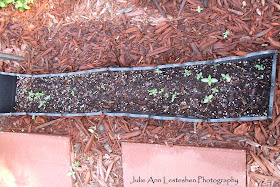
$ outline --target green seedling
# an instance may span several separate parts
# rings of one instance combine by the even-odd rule
[[[94,137],[98,140],[99,140],[99,136],[97,132],[95,132],[96,130],[96,126],[92,126],[94,127],[88,129],[89,132],[94,133],[95,131]]]
[[[259,79],[263,79],[265,77],[262,75],[258,76],[260,77],[256,77]]]
[[[216,79],[211,77],[211,75],[209,75],[208,78],[204,78],[200,80],[203,82],[208,83],[209,86],[212,86],[210,85],[219,81]]]
[[[66,91],[64,90],[60,93],[64,94]]]
[[[29,92],[29,96],[34,96],[34,94],[32,90]]]
[[[72,166],[75,167],[79,167],[80,166],[80,162],[78,161],[74,161],[76,162],[72,163]]]
[[[214,93],[215,93],[219,92],[217,88],[213,88],[210,90]]]
[[[164,96],[165,98],[169,98],[169,94],[167,93],[165,93]]]
[[[75,93],[72,89],[71,95],[72,93],[72,96],[75,96]]]
[[[38,92],[36,92],[35,95],[34,99],[39,99],[45,94]]]
[[[202,77],[202,72],[201,72],[197,74],[196,77],[198,80],[204,77]]]
[[[189,93],[184,90],[183,93],[187,95],[189,95]]]
[[[223,33],[223,38],[226,39],[230,34],[230,33],[227,29],[227,31]]]
[[[152,89],[154,90],[148,90],[150,96],[151,95],[156,96],[158,92],[157,89]]]
[[[98,133],[94,133],[96,134],[94,135],[97,140],[99,141],[99,137]]]
[[[203,99],[202,103],[207,103],[211,102],[211,101],[213,97],[213,95],[208,95],[210,96],[205,96],[204,101]]]
[[[241,68],[242,71],[245,72],[246,72],[246,69],[245,68]]]
[[[32,119],[35,120],[36,116],[34,115],[32,115]]]
[[[26,10],[31,8],[29,7],[31,6],[27,5],[34,2],[34,0],[0,0],[0,7],[5,8],[8,4],[13,3],[13,4],[15,7],[15,8],[20,10],[21,11]]]
[[[33,91],[31,90],[29,93],[28,99],[32,101],[33,101],[33,98],[32,98],[34,95]]]
[[[187,76],[189,76],[191,75],[190,71],[185,69],[184,74],[185,78]]]
[[[43,99],[46,100],[46,101],[51,99],[50,95],[47,96]]]
[[[181,95],[177,92],[174,92],[172,95],[171,102],[175,102],[174,101],[176,97],[176,96]]]
[[[261,65],[255,65],[255,67],[259,70],[264,70],[265,68]]]
[[[221,74],[221,75],[223,78],[224,79],[228,82],[232,81],[231,80],[230,76],[228,75],[230,74]]]
[[[0,7],[4,8],[9,4],[13,2],[13,0],[0,0]]]
[[[40,101],[40,103],[38,107],[39,108],[43,107],[45,105],[45,101]]]
[[[76,177],[75,172],[74,172],[72,167],[70,167],[70,172],[67,173],[67,176],[72,176],[75,181],[76,179]]]
[[[25,88],[22,90],[25,92],[27,92],[27,89]]]
[[[101,87],[104,91],[106,89],[104,85],[105,84],[101,84]]]
[[[162,89],[157,93],[160,94],[164,92],[164,88],[160,88]]]
[[[266,47],[269,45],[267,44],[261,44],[261,46]]]
[[[179,57],[174,61],[176,62],[181,58]]]
[[[155,73],[159,74],[163,73],[160,69],[156,69],[155,72]]]
[[[203,7],[202,9],[199,5],[196,10],[199,14],[203,9]]]

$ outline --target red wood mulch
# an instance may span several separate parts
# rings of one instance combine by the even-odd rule
[[[137,0],[132,1],[122,0],[111,1],[107,0],[81,1],[77,2],[73,1],[57,0],[50,1],[38,0],[29,11],[21,12],[13,10],[12,7],[0,11],[0,50],[9,53],[23,55],[27,58],[25,62],[0,61],[1,71],[35,74],[67,72],[112,66],[140,66],[177,63],[191,61],[206,60],[236,55],[240,55],[263,50],[280,49],[280,1],[250,0],[210,0],[206,9],[199,0],[164,0],[156,5],[154,0],[143,1]],[[277,66],[277,78],[273,120],[223,123],[188,123],[176,121],[163,121],[148,119],[139,119],[123,117],[112,117],[98,116],[67,118],[37,117],[33,119],[29,116],[0,118],[0,130],[7,131],[71,135],[73,142],[72,162],[80,161],[80,166],[73,167],[77,175],[77,184],[92,186],[122,186],[121,148],[120,144],[125,141],[136,142],[165,144],[169,146],[176,145],[186,145],[210,147],[242,148],[248,151],[247,163],[248,177],[248,186],[277,186],[280,178],[280,132],[279,128],[280,116],[279,106],[280,102],[280,72]],[[102,128],[100,132],[95,131],[93,127]],[[203,10],[199,13],[197,9],[199,5]],[[125,10],[125,15],[119,10]],[[227,32],[227,38],[223,35]]]

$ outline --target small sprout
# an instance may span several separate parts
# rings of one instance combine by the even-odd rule
[[[179,60],[180,58],[179,56],[175,61],[175,62]]]
[[[213,88],[210,90],[214,93],[215,93],[219,92],[217,88]]]
[[[50,95],[47,96],[43,99],[47,101],[48,100],[50,100],[51,96],[50,98]]]
[[[94,135],[97,140],[99,140],[99,138],[98,133],[94,133],[96,134]]]
[[[196,77],[198,80],[204,77],[202,77],[202,72],[201,72],[197,74]]]
[[[204,101],[203,99],[202,103],[207,103],[211,102],[211,101],[213,97],[213,95],[208,95],[210,96],[205,96]]]
[[[196,10],[199,14],[203,9],[203,7],[202,9],[199,5]]]
[[[25,88],[22,90],[25,92],[27,92],[27,89]]]
[[[31,90],[29,93],[28,99],[32,101],[33,101],[33,98],[32,98],[34,95],[33,91]]]
[[[245,68],[241,68],[242,71],[245,72],[246,72],[246,69]]]
[[[30,97],[31,96],[35,95],[34,94],[32,90],[29,92]]]
[[[208,84],[210,87],[212,83],[214,83],[218,82],[218,80],[214,78],[211,78],[211,75],[209,75],[208,78],[204,78],[200,80],[203,82],[209,83]]]
[[[259,79],[263,79],[264,77],[265,76],[261,75],[257,78]]]
[[[71,166],[70,168],[70,172],[68,172],[67,176],[72,176],[74,180],[76,180],[76,176],[74,171],[73,170]]]
[[[14,106],[13,109],[16,110],[16,106]]]
[[[261,46],[265,47],[269,45],[267,44],[261,44]]]
[[[26,130],[23,129],[20,131],[24,132]]]
[[[184,76],[187,77],[185,76],[190,76],[191,75],[190,71],[185,69]]]
[[[164,96],[165,98],[169,98],[169,94],[167,93],[165,93]]]
[[[60,93],[64,94],[66,91],[64,90]]]
[[[149,94],[149,95],[153,95],[156,96],[158,92],[157,89],[152,89],[154,90],[148,90]]]
[[[175,102],[174,101],[177,95],[181,95],[177,92],[174,92],[171,99],[171,102]]]
[[[215,67],[220,66],[220,64],[214,64]]]
[[[184,94],[189,95],[189,93],[184,90],[184,92],[183,90]]]
[[[101,83],[101,87],[104,91],[106,89],[104,85],[104,84]]]
[[[76,162],[72,163],[72,166],[75,167],[79,167],[80,166],[80,162],[78,161],[74,161]]]
[[[34,99],[40,99],[44,94],[39,92],[36,92]]]
[[[230,74],[221,74],[222,77],[228,82],[232,81],[231,80],[230,76],[228,75]]]
[[[230,33],[227,29],[227,31],[223,33],[223,38],[226,39],[229,35],[230,37]]]
[[[75,93],[72,89],[71,95],[72,93],[72,96],[75,96]]]
[[[160,94],[164,92],[164,88],[160,88],[162,89],[157,93]]]
[[[255,65],[255,67],[259,70],[264,70],[264,67],[261,65]]]
[[[39,108],[40,108],[45,105],[45,101],[40,101],[40,103],[38,107]]]
[[[32,118],[34,121],[36,116],[34,114],[33,116],[32,114]]]
[[[160,74],[163,72],[159,69],[157,69],[156,68],[155,73]]]

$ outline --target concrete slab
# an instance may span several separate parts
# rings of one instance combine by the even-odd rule
[[[70,163],[70,138],[66,137],[43,135],[16,133],[0,132],[0,187],[29,187],[33,186],[40,187],[61,187],[59,186],[68,187],[72,187],[72,181],[71,176],[67,176],[67,173],[71,170],[69,169]]]
[[[246,187],[246,151],[242,150],[221,149],[178,146],[169,147],[164,145],[129,143],[122,143],[122,150],[123,170],[124,186],[127,187],[149,187],[172,186],[176,187],[181,186],[195,187],[199,186],[202,187],[223,186]]]

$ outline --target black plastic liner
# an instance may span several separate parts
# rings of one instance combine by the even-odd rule
[[[17,78],[16,76],[2,75],[0,73],[0,113],[15,112],[14,107],[16,104],[15,100],[16,96],[16,86]]]
[[[55,74],[34,75],[20,74],[16,74],[12,73],[0,72],[0,84],[1,88],[0,93],[0,116],[19,115],[35,115],[58,116],[80,116],[99,115],[104,114],[110,116],[118,116],[141,117],[148,117],[156,119],[165,120],[178,120],[190,122],[200,122],[204,121],[211,122],[241,121],[262,120],[272,118],[273,114],[273,105],[274,91],[276,68],[276,63],[277,59],[278,51],[263,51],[259,52],[253,53],[243,56],[222,58],[210,61],[189,62],[181,64],[171,64],[158,66],[148,67],[117,68],[104,68],[78,72]],[[126,112],[104,112],[104,111],[89,113],[27,113],[25,112],[15,113],[13,108],[16,104],[16,83],[17,77],[44,77],[63,76],[83,74],[90,73],[108,71],[121,71],[144,70],[153,70],[165,68],[182,67],[187,66],[207,64],[212,64],[227,63],[234,62],[242,60],[252,60],[260,58],[272,57],[273,56],[272,72],[271,77],[271,85],[270,89],[269,102],[268,115],[266,116],[249,117],[247,116],[235,118],[208,119],[193,118],[182,116],[166,116],[162,115],[146,114],[136,113],[132,111],[128,113]]]

